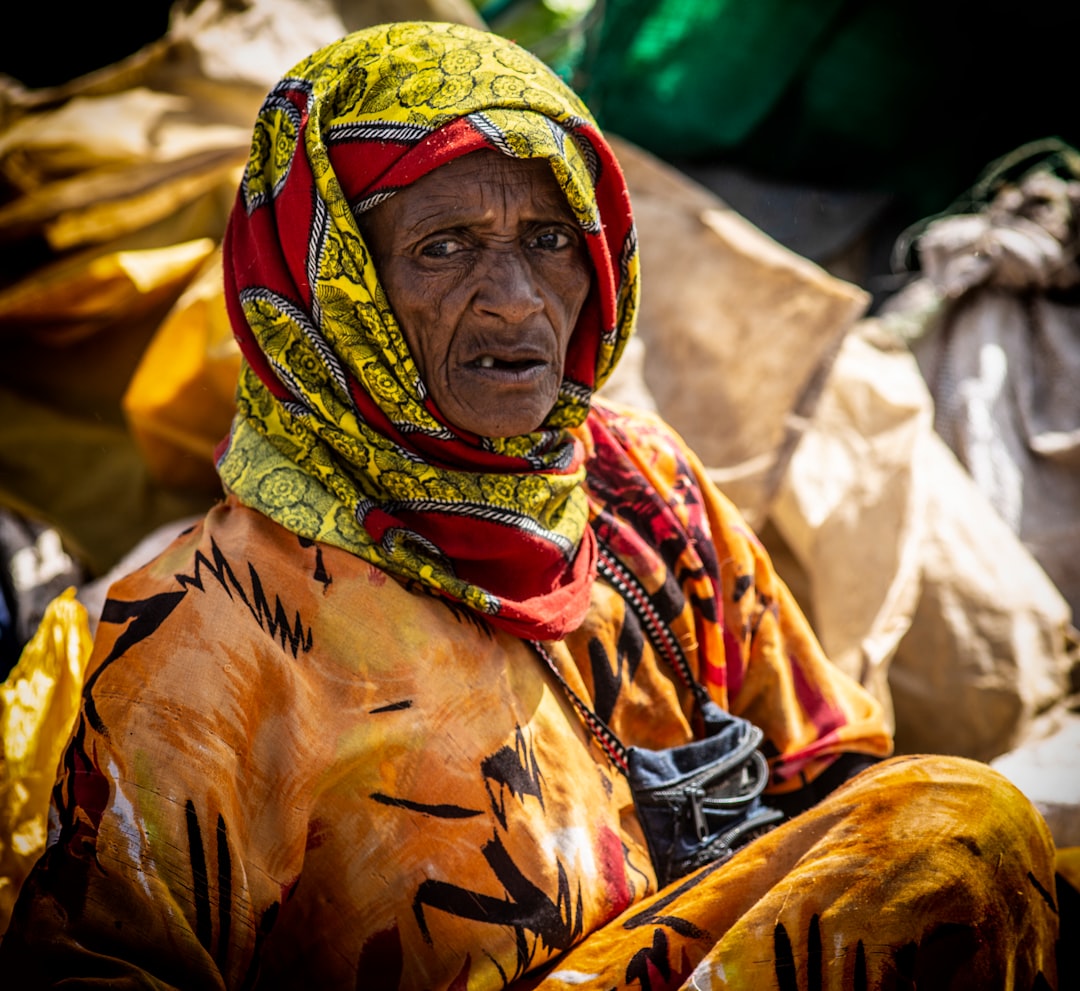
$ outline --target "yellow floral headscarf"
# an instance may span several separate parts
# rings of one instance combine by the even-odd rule
[[[595,540],[589,528],[582,445],[572,432],[588,416],[591,393],[609,376],[633,328],[638,284],[636,243],[628,195],[616,160],[584,105],[543,63],[510,41],[460,25],[408,21],[361,30],[325,47],[294,67],[269,94],[258,116],[248,165],[225,236],[225,289],[231,320],[244,357],[236,418],[217,465],[227,490],[300,536],[345,548],[394,575],[460,601],[516,635],[539,639],[561,636],[583,618],[595,569]],[[470,435],[447,422],[429,398],[358,229],[357,216],[440,165],[481,148],[547,161],[583,231],[594,269],[594,284],[571,339],[560,396],[540,430],[501,440]]]

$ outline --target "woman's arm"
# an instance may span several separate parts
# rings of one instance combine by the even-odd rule
[[[81,711],[54,790],[49,847],[25,883],[0,951],[0,973],[20,975],[19,988],[50,987],[65,979],[109,981],[108,987],[208,989],[243,986],[289,886],[299,876],[305,847],[310,795],[308,768],[319,766],[315,745],[307,763],[294,761],[281,741],[296,738],[298,667],[293,651],[301,645],[271,623],[276,613],[260,605],[270,572],[259,574],[249,565],[251,546],[206,538],[196,531],[152,565],[114,586],[105,605],[86,675]]]
[[[720,573],[724,632],[724,691],[729,710],[754,722],[765,732],[764,747],[772,765],[772,793],[784,793],[807,788],[820,777],[817,787],[804,792],[807,807],[848,777],[891,753],[892,745],[881,705],[864,689],[827,659],[805,616],[774,567],[767,551],[731,502],[710,481],[695,454],[685,450],[703,498]],[[702,678],[710,685],[708,660]]]
[[[734,505],[712,483],[698,458],[662,418],[607,402],[595,404],[591,438],[595,446],[590,482],[609,517],[613,537],[629,526],[660,553],[672,578],[678,581],[693,625],[691,657],[698,677],[719,705],[757,724],[765,734],[763,749],[772,764],[772,793],[803,789],[834,764],[836,768],[823,785],[891,752],[891,742],[880,703],[827,659],[804,614],[777,573],[765,548]]]
[[[28,989],[51,988],[67,980],[103,982],[115,989],[221,989],[226,987],[212,939],[200,939],[196,929],[200,923],[198,890],[207,908],[202,914],[221,934],[220,890],[211,891],[206,849],[150,825],[138,811],[149,798],[136,783],[118,778],[122,759],[88,724],[84,715],[66,755],[57,791],[59,832],[22,887],[9,929],[0,944],[0,973],[18,976],[17,987]],[[193,802],[185,810],[197,830],[198,815]]]

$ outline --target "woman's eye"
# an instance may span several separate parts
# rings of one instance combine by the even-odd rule
[[[461,250],[463,246],[459,241],[451,239],[434,240],[423,245],[420,252],[424,257],[440,258],[449,256]]]
[[[561,230],[551,230],[542,232],[535,237],[532,242],[532,246],[547,251],[557,251],[572,245],[572,238],[568,232]]]

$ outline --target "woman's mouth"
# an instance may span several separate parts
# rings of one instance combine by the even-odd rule
[[[517,359],[507,359],[488,354],[483,354],[471,363],[477,369],[508,373],[523,373],[542,366],[546,363],[538,358],[532,357]]]

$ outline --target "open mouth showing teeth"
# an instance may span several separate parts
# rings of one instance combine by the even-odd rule
[[[498,359],[490,355],[484,355],[477,359],[475,363],[477,367],[485,369],[493,369],[522,370],[532,368],[542,363],[538,360],[534,359],[529,359],[514,361],[506,361]]]

